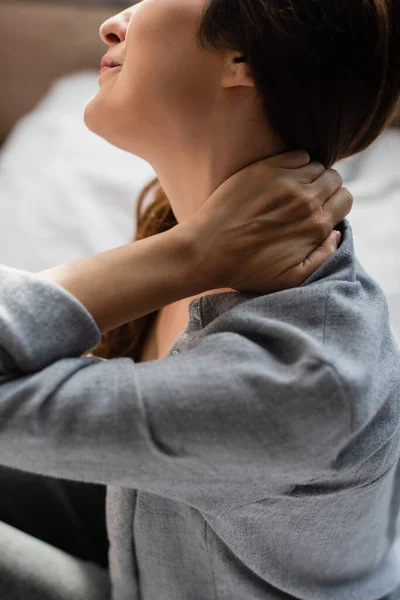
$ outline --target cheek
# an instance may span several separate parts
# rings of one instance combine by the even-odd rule
[[[199,25],[199,20],[196,15],[177,13],[166,16],[160,14],[158,20],[154,16],[151,20],[144,10],[142,14],[138,13],[130,25],[126,45],[126,59],[123,71],[115,88],[121,95],[145,112],[156,107],[165,116],[176,115],[177,110],[182,117],[187,110],[193,114],[206,103],[213,89],[212,85],[215,80],[215,69],[221,68],[214,56],[201,50],[197,45],[196,36]]]
[[[159,122],[163,123],[167,121],[178,124],[196,120],[210,110],[215,97],[217,80],[215,76],[215,68],[195,52],[188,51],[177,56],[175,49],[161,48],[158,52],[153,48],[137,61],[130,60],[126,65],[127,69],[115,86],[114,92],[120,95],[126,111],[130,111],[144,119],[155,124]]]

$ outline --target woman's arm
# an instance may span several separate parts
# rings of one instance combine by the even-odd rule
[[[166,232],[110,250],[68,263],[43,271],[39,275],[43,278],[58,284],[75,296],[89,311],[103,333],[158,309],[177,300],[203,292],[207,289],[207,281],[196,278],[193,262],[193,247],[191,238],[184,235],[185,229],[177,227]]]
[[[40,276],[60,285],[76,297],[89,311],[103,333],[178,300],[196,295],[209,290],[225,287],[258,293],[293,287],[301,283],[336,250],[336,238],[326,241],[334,226],[346,216],[351,208],[348,191],[340,190],[342,181],[336,171],[326,170],[318,163],[307,164],[303,154],[294,152],[255,163],[228,179],[192,218],[161,234],[41,272]]]
[[[289,321],[254,316],[254,306],[235,320],[229,310],[213,323],[211,332],[177,355],[170,355],[162,360],[136,364],[129,358],[105,360],[80,356],[100,343],[100,332],[90,314],[70,293],[52,282],[25,271],[0,266],[0,464],[40,474],[74,480],[137,488],[182,501],[199,508],[211,509],[216,497],[223,498],[226,504],[246,502],[265,495],[265,481],[279,480],[287,485],[331,472],[337,455],[349,436],[350,414],[334,369],[324,360],[323,349],[305,329],[293,325],[294,318],[323,327],[327,287],[305,286],[296,304],[296,295],[271,299],[271,306],[257,307],[260,314],[269,312],[289,315]],[[233,498],[226,498],[226,490],[235,488]],[[246,476],[252,484],[245,486]]]

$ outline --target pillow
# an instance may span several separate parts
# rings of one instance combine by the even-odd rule
[[[138,194],[155,175],[153,168],[142,159],[113,146],[87,129],[82,118],[87,101],[98,91],[97,72],[88,71],[64,77],[57,81],[34,110],[19,121],[0,151],[0,219],[3,234],[0,238],[0,263],[35,272],[128,243],[133,240],[136,230],[135,213]]]

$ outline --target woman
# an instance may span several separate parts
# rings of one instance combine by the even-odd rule
[[[177,599],[400,599],[400,560],[395,525],[399,512],[400,493],[398,484],[400,355],[391,332],[384,294],[356,260],[348,214],[352,202],[334,171],[323,168],[370,145],[388,123],[400,91],[398,3],[379,1],[345,2],[225,0],[145,0],[104,23],[100,32],[109,49],[101,75],[99,91],[85,109],[87,127],[112,143],[149,161],[158,173],[156,200],[142,218],[136,243],[36,274],[1,267],[0,342],[1,355],[0,462],[5,466],[56,478],[107,485],[107,528],[110,544],[110,573],[43,545],[8,524],[0,527],[0,590],[5,598],[50,598]],[[330,231],[337,225],[344,239],[337,251]],[[306,148],[314,162],[302,153],[285,153],[292,148]]]

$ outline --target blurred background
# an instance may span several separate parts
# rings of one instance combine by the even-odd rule
[[[87,130],[83,122],[84,107],[98,89],[97,79],[100,61],[107,48],[99,38],[99,27],[103,21],[131,4],[113,0],[0,0],[0,223],[0,263],[34,272],[127,243],[133,239],[136,230],[135,204],[140,191],[155,175],[151,166],[141,159],[116,148]],[[355,197],[354,208],[348,217],[353,229],[357,255],[362,265],[380,284],[387,296],[393,332],[400,341],[400,114],[372,146],[362,153],[334,165]]]

